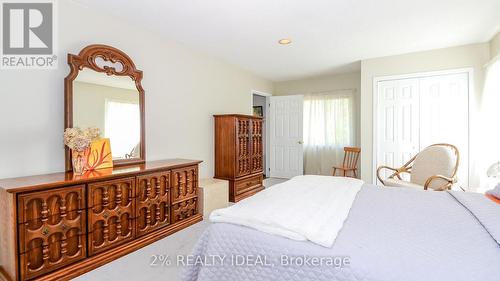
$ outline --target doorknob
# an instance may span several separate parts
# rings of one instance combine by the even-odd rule
[[[298,144],[303,144],[303,142],[304,141],[300,140],[299,139]]]

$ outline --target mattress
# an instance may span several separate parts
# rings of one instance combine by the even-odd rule
[[[470,281],[500,281],[500,207],[482,195],[459,192],[427,192],[394,188],[382,188],[365,184],[358,194],[346,220],[332,247],[326,248],[307,241],[297,241],[261,232],[247,227],[224,223],[213,223],[204,233],[193,250],[192,262],[187,264],[182,275],[181,280],[288,280],[397,281],[437,280]]]

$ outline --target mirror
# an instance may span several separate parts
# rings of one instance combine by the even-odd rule
[[[65,80],[66,98],[65,104],[66,108],[66,127],[78,127],[83,128],[94,127],[100,129],[101,137],[110,139],[111,149],[114,165],[117,166],[144,162],[145,157],[144,130],[144,109],[143,98],[144,92],[140,83],[142,76],[142,72],[135,69],[135,66],[128,56],[119,50],[109,46],[99,45],[92,45],[83,49],[78,56],[68,54],[68,63],[71,68],[71,72]],[[70,153],[66,152],[66,170],[71,170]]]
[[[139,94],[134,83],[130,77],[120,76],[108,76],[103,73],[95,72],[89,69],[83,69],[73,83],[73,126],[83,128],[92,127],[99,128],[102,137],[110,139],[111,148],[113,160],[140,158],[140,121]]]

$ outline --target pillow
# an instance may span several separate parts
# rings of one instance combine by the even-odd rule
[[[498,204],[500,204],[500,199],[497,198],[492,195],[488,194],[486,194],[486,197],[490,199],[494,202]]]
[[[486,192],[486,194],[490,195],[497,198],[498,199],[500,199],[500,183],[498,183],[495,187],[495,188]]]

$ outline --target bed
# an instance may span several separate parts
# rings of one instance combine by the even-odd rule
[[[231,223],[212,223],[204,233],[193,250],[193,256],[204,259],[188,264],[184,269],[182,280],[304,280],[383,281],[420,280],[487,281],[500,280],[500,205],[480,194],[460,192],[427,192],[396,188],[382,188],[364,183],[359,189],[348,214],[331,247],[325,247],[309,241],[299,241],[261,231],[254,228]]]

